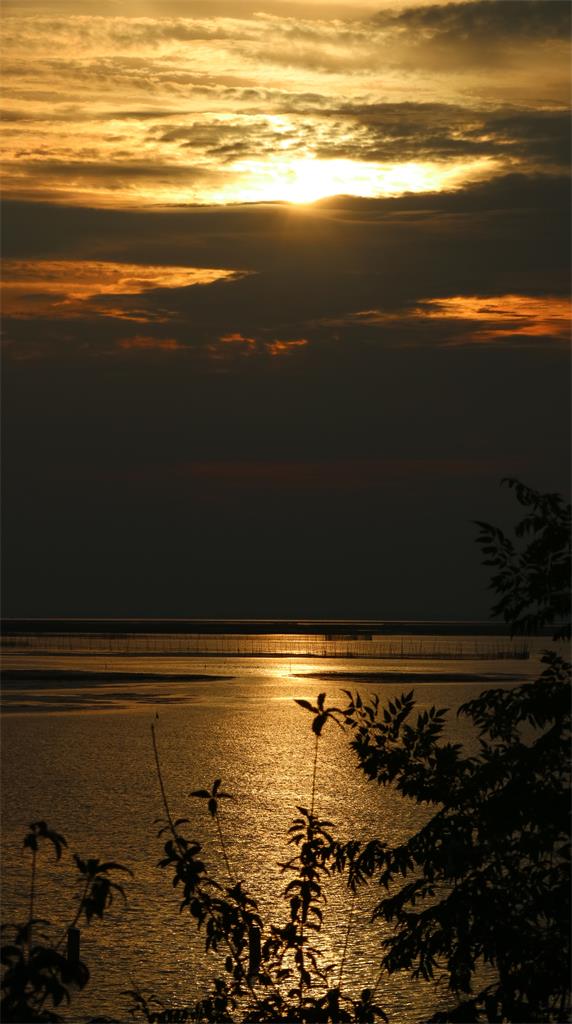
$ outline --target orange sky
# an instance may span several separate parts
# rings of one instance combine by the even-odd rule
[[[372,4],[287,3],[165,4],[141,2],[97,4],[49,1],[6,5],[3,21],[4,145],[4,188],[7,195],[110,206],[284,200],[302,202],[337,193],[375,196],[455,187],[512,171],[561,171],[566,156],[552,144],[569,102],[568,46],[565,4],[548,4],[551,15],[522,17],[513,3],[492,4],[489,27],[465,5],[435,8],[440,18],[419,4]]]
[[[569,488],[570,146],[570,5],[556,0],[472,0],[444,3],[306,0],[4,0],[2,37],[4,504],[6,614],[479,618],[488,614],[489,596],[473,542],[473,519],[506,521],[510,503],[498,481],[511,473],[542,490]]]

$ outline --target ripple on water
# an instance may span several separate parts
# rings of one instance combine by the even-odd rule
[[[208,865],[221,876],[224,866],[217,835],[201,801],[191,799],[189,792],[220,778],[235,798],[221,805],[221,818],[232,865],[259,901],[263,915],[278,924],[287,917],[287,905],[278,897],[287,880],[277,864],[293,854],[286,833],[297,806],[309,805],[314,747],[309,715],[293,703],[295,697],[313,698],[324,682],[289,674],[311,668],[302,662],[287,666],[282,659],[236,663],[219,661],[216,671],[235,677],[214,682],[173,680],[168,683],[120,681],[71,694],[68,687],[42,695],[50,714],[5,715],[3,719],[3,799],[4,914],[17,920],[25,914],[28,868],[21,856],[22,834],[30,821],[44,819],[68,838],[70,848],[86,855],[116,860],[133,868],[136,878],[127,881],[128,905],[116,900],[106,922],[83,930],[83,952],[93,974],[89,988],[75,1000],[76,1016],[117,1012],[119,993],[134,983],[181,1003],[196,998],[209,976],[190,917],[178,914],[178,896],[167,875],[156,867],[162,848],[154,819],[164,816],[148,728],[158,712],[162,768],[173,814],[190,817],[189,834],[202,840]],[[318,766],[318,812],[334,821],[341,839],[376,836],[392,844],[401,841],[426,819],[427,811],[362,778],[342,732],[333,725],[324,731]],[[359,897],[350,928],[345,976],[355,994],[377,977],[383,929],[367,924],[380,889],[375,887]],[[383,981],[378,994],[394,1024],[410,1024],[447,997],[399,975]],[[52,917],[59,929],[73,916],[74,902],[71,869],[62,891],[60,869],[48,858],[41,863],[38,916]],[[325,931],[319,938],[326,960],[339,961],[347,930],[351,900],[338,879],[328,887]],[[483,684],[430,683],[417,688],[420,710],[430,705],[453,706],[480,693]],[[360,690],[390,697],[408,687],[394,682],[380,684],[359,680]],[[466,722],[451,715],[451,739],[466,738]],[[352,682],[333,680],[326,685],[332,698]]]

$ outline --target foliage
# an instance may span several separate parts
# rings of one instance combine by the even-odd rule
[[[189,796],[205,800],[209,818],[214,821],[227,870],[229,884],[223,885],[208,873],[202,845],[184,834],[185,818],[174,819],[169,805],[159,756],[156,727],[152,725],[152,737],[165,817],[160,823],[159,835],[164,840],[164,854],[158,865],[172,873],[173,886],[181,890],[180,911],[188,912],[205,938],[205,952],[218,954],[223,976],[214,975],[209,993],[189,1007],[159,1007],[159,1000],[137,990],[130,990],[132,1014],[142,1014],[150,1024],[165,1024],[172,1020],[267,1022],[287,1021],[308,1022],[388,1020],[372,989],[364,989],[358,998],[343,990],[343,963],[333,979],[334,965],[325,963],[314,938],[322,929],[324,918],[324,882],[330,873],[339,849],[330,831],[332,824],[314,813],[315,780],[320,737],[326,720],[336,719],[340,725],[341,709],[324,707],[325,694],[319,695],[316,707],[304,701],[298,702],[314,714],[313,731],[316,738],[311,807],[300,807],[288,833],[294,855],[279,866],[288,879],[282,892],[286,915],[280,924],[264,924],[256,901],[233,875],[221,826],[219,800],[233,797],[221,790],[218,778],[210,789],[193,790]]]
[[[483,563],[497,570],[490,580],[490,586],[500,597],[492,610],[493,615],[502,615],[514,633],[533,635],[547,625],[556,625],[555,639],[570,637],[571,557],[570,545],[571,505],[565,503],[560,495],[555,493],[542,494],[512,478],[503,480],[514,490],[517,500],[527,511],[514,530],[518,545],[499,528],[483,522],[476,522],[480,529],[478,541],[487,557]]]
[[[404,968],[415,978],[436,979],[445,975],[458,1004],[449,1012],[436,1015],[432,1021],[479,1020],[527,1022],[568,1020],[570,1009],[570,821],[569,756],[570,747],[569,666],[552,653],[539,680],[510,690],[488,691],[459,709],[479,729],[480,749],[478,756],[464,756],[458,746],[442,742],[443,715],[433,707],[411,723],[414,707],[410,693],[381,711],[372,703],[350,706],[348,721],[354,732],[352,743],[365,774],[382,785],[393,783],[406,797],[436,805],[437,811],[424,827],[399,847],[389,848],[376,841],[352,852],[359,880],[375,877],[388,891],[373,913],[395,927],[384,943],[383,967],[390,973]],[[482,963],[497,969],[495,981],[474,986]]]
[[[83,916],[88,923],[95,917],[102,918],[112,901],[114,891],[124,895],[122,886],[110,878],[110,873],[121,871],[130,873],[127,868],[114,862],[101,862],[94,858],[83,860],[75,853],[74,858],[81,885],[76,912],[56,942],[49,933],[50,921],[35,918],[38,858],[45,844],[53,846],[57,862],[61,860],[62,852],[67,846],[65,838],[41,821],[31,823],[22,847],[31,853],[31,870],[28,917],[24,923],[4,924],[2,929],[6,937],[0,952],[0,957],[4,970],[1,987],[0,1019],[7,1024],[38,1024],[42,1022],[59,1022],[65,1019],[58,1011],[61,1006],[70,1003],[71,990],[84,988],[89,979],[89,970],[84,962],[61,949],[70,929],[74,929]]]
[[[432,1021],[569,1021],[570,1010],[570,664],[553,650],[544,652],[541,678],[512,689],[489,690],[462,706],[459,712],[474,724],[481,744],[478,756],[465,756],[459,746],[442,742],[444,711],[431,708],[413,720],[413,693],[404,694],[381,709],[376,698],[366,703],[352,693],[345,719],[354,732],[351,744],[367,777],[384,786],[392,783],[406,797],[436,806],[436,812],[426,826],[399,847],[389,849],[377,840],[362,847],[351,844],[355,880],[375,877],[389,892],[376,908],[375,916],[395,926],[392,935],[384,941],[383,967],[390,973],[400,968],[427,979],[445,974],[457,1004],[450,1011],[434,1015]],[[520,503],[530,509],[514,530],[518,538],[531,538],[521,551],[496,527],[478,523],[486,563],[498,569],[490,584],[500,597],[492,612],[503,615],[513,632],[536,632],[548,623],[556,623],[554,640],[570,635],[570,509],[557,494],[542,495],[514,480],[508,480]],[[492,983],[478,985],[479,968],[484,963],[495,969],[496,977]]]

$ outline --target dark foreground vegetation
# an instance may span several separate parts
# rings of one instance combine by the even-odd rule
[[[182,905],[204,936],[206,957],[214,952],[212,985],[200,1000],[188,1006],[160,1006],[149,993],[125,992],[132,1018],[163,1024],[170,1021],[249,1022],[371,1022],[388,1020],[375,987],[352,995],[344,989],[345,950],[338,965],[324,965],[318,948],[320,931],[326,926],[324,893],[330,873],[342,873],[351,893],[373,881],[385,893],[374,909],[374,919],[385,923],[380,944],[380,978],[402,969],[414,978],[447,978],[451,1006],[425,1022],[562,1022],[570,1020],[570,666],[554,649],[545,651],[541,678],[512,689],[489,689],[460,709],[480,736],[480,754],[467,757],[460,746],[442,741],[446,711],[434,708],[416,715],[413,692],[401,694],[385,706],[344,689],[341,706],[327,706],[324,692],[314,702],[297,701],[310,716],[315,746],[312,792],[307,807],[300,807],[290,829],[291,859],[282,865],[284,914],[280,925],[262,921],[255,898],[233,874],[225,852],[227,879],[212,878],[199,843],[186,834],[186,819],[175,817],[168,800],[154,728],[152,738],[163,805],[161,865],[178,888]],[[74,857],[82,886],[68,949],[66,932],[52,941],[45,933],[49,923],[35,919],[38,861],[46,844],[59,860],[66,840],[43,822],[34,822],[23,842],[31,867],[28,920],[5,927],[2,1021],[11,1022],[57,1022],[74,989],[86,986],[90,973],[72,949],[77,924],[103,917],[127,869],[118,864]],[[514,633],[531,634],[554,622],[554,640],[570,636],[570,509],[558,495],[544,495],[510,480],[524,512],[512,539],[495,527],[479,522],[479,543],[493,572],[491,584],[498,598],[493,611],[504,618]],[[316,774],[323,730],[337,725],[346,730],[361,771],[381,786],[394,786],[404,799],[429,804],[434,813],[426,825],[399,847],[390,846],[380,838],[339,843],[330,824],[316,814]],[[211,788],[192,793],[202,801],[225,849],[218,804],[228,797],[217,778]],[[482,963],[492,966],[494,980],[481,988],[476,980]]]

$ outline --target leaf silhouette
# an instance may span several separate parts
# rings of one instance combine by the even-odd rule
[[[302,699],[295,699],[295,703],[296,703],[305,709],[310,711],[310,712],[315,714],[319,713],[319,709],[311,704],[309,701]]]
[[[23,846],[35,852],[39,849],[39,839],[46,839],[53,845],[56,856],[56,860],[60,860],[63,847],[67,847],[67,843],[62,834],[50,829],[45,821],[32,822],[29,827],[31,831],[25,836]]]
[[[214,818],[217,814],[219,799],[233,799],[232,794],[220,790],[220,785],[222,780],[219,778],[214,780],[211,790],[202,789],[191,791],[189,795],[195,797],[208,800],[208,808],[210,815]]]

